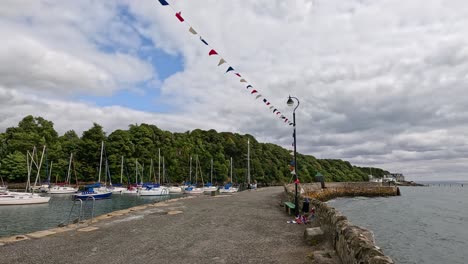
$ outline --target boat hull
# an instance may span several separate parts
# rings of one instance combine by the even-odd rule
[[[76,193],[78,190],[78,188],[68,187],[53,187],[48,190],[49,195],[50,194],[69,194]]]
[[[232,187],[228,189],[223,188],[219,189],[220,194],[230,194],[238,192],[238,189],[236,188],[232,188]]]
[[[143,189],[139,191],[138,195],[143,196],[158,196],[169,195],[169,191],[168,188],[160,187],[158,188],[154,188],[147,190]]]
[[[204,189],[202,188],[192,188],[190,189],[186,189],[184,190],[184,194],[193,195],[199,195],[204,193]]]
[[[39,204],[48,203],[50,199],[50,197],[44,197],[36,195],[28,194],[4,194],[0,195],[0,205],[22,205],[35,204]]]
[[[81,193],[74,195],[74,199],[87,199],[91,197],[94,197],[94,199],[106,199],[111,197],[112,193],[112,192],[94,193],[90,193],[85,192]]]

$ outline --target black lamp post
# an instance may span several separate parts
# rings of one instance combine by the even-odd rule
[[[300,103],[298,99],[298,98],[290,96],[289,97],[286,104],[289,106],[294,106],[294,102],[293,99],[297,100],[297,104],[295,107],[293,111],[293,128],[294,148],[294,164],[295,184],[295,213],[296,217],[299,213],[298,194],[298,168],[297,163],[296,142],[296,126],[295,115],[295,111],[298,107]]]

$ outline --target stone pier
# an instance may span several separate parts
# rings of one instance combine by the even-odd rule
[[[318,230],[309,230],[309,233],[305,232],[305,237],[309,239],[317,234],[330,242],[333,246],[342,263],[347,264],[390,264],[394,263],[391,258],[385,256],[383,252],[375,243],[372,233],[368,230],[350,223],[347,218],[334,208],[326,204],[325,201],[338,197],[342,197],[365,196],[369,197],[388,196],[395,196],[400,194],[398,187],[392,186],[383,186],[377,183],[325,183],[326,188],[321,188],[320,183],[313,183],[309,184],[302,184],[300,190],[300,206],[304,198],[311,198],[310,207],[315,207],[317,219],[323,232],[323,236]],[[285,186],[285,191],[291,202],[294,200],[294,184]]]

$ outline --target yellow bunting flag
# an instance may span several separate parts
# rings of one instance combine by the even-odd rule
[[[244,79],[241,79],[240,82],[248,82]]]

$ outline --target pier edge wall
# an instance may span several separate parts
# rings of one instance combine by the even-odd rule
[[[372,232],[364,228],[354,225],[340,212],[334,208],[326,204],[325,201],[338,197],[366,196],[370,197],[387,196],[394,196],[399,195],[399,191],[398,187],[390,186],[381,186],[381,184],[367,183],[326,183],[327,188],[322,189],[320,183],[313,183],[309,184],[301,184],[303,191],[299,188],[301,205],[304,198],[310,198],[310,206],[315,207],[318,220],[327,240],[332,244],[343,264],[392,264],[394,263],[390,257],[384,255],[383,251],[376,245]],[[294,201],[294,184],[285,185],[285,190],[289,197],[290,201]]]

